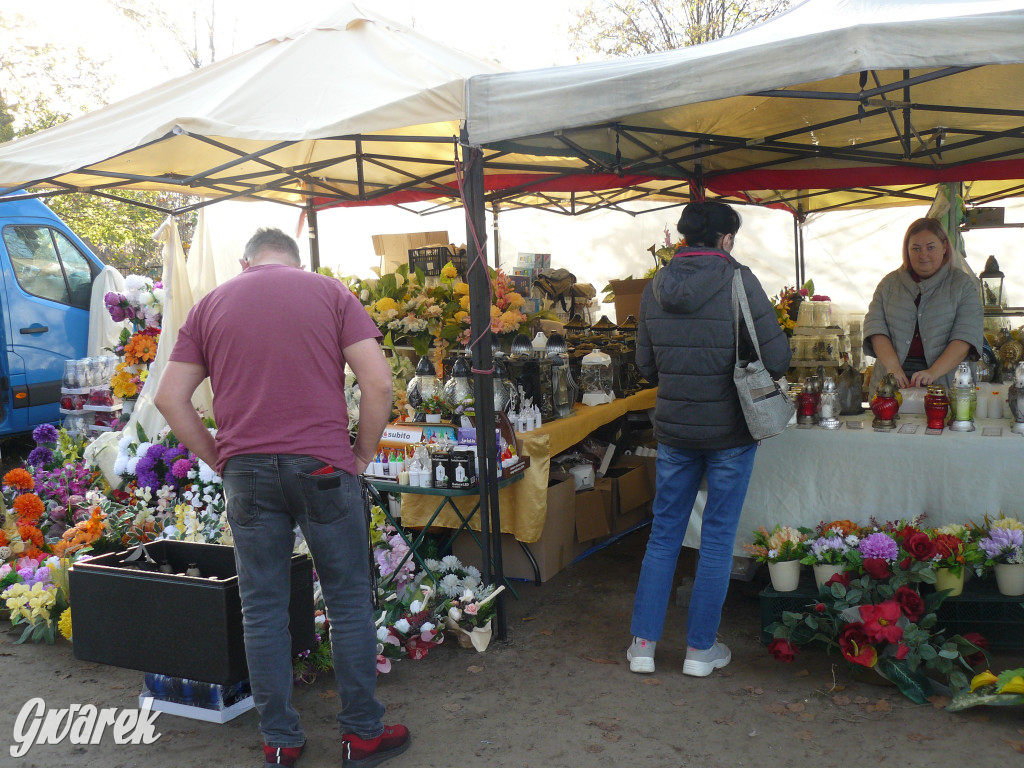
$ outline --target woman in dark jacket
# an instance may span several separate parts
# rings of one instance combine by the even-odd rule
[[[658,385],[655,426],[658,449],[654,519],[635,597],[631,631],[634,638],[627,652],[631,672],[654,673],[654,650],[662,632],[678,556],[702,478],[707,477],[707,501],[702,515],[700,555],[687,621],[687,651],[683,673],[702,677],[730,662],[730,650],[716,639],[731,570],[734,541],[757,447],[747,428],[733,381],[736,354],[732,298],[733,271],[740,269],[766,369],[776,378],[784,374],[790,363],[791,351],[769,301],[755,276],[730,255],[741,222],[736,211],[721,202],[687,204],[677,227],[687,243],[644,291],[641,304],[636,360],[645,377]],[[740,355],[751,360],[752,349],[746,329],[740,322]]]

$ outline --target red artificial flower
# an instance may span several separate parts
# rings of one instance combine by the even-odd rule
[[[865,558],[862,564],[866,573],[876,580],[886,580],[892,575],[887,562],[884,558]]]
[[[978,633],[974,632],[962,634],[963,639],[971,643],[982,650],[964,657],[965,662],[973,668],[979,667],[987,664],[986,654],[983,652],[989,650],[989,645],[986,639]]]
[[[843,655],[850,662],[869,668],[874,666],[877,662],[877,650],[871,645],[863,622],[848,622],[840,631],[838,642]]]
[[[896,592],[893,597],[894,601],[898,603],[903,613],[909,621],[916,623],[922,618],[925,612],[925,604],[923,599],[917,591],[906,586],[901,586]]]
[[[932,559],[936,553],[936,544],[926,533],[916,530],[907,535],[903,540],[903,547],[905,551],[918,561],[927,561]]]
[[[788,639],[779,638],[774,640],[768,645],[768,650],[772,657],[778,661],[785,663],[789,663],[793,661],[797,653],[799,653],[799,648],[791,643]]]
[[[893,657],[898,660],[904,660],[909,653],[910,649],[906,644],[900,643]]]
[[[903,629],[896,625],[902,614],[900,606],[896,601],[890,600],[877,605],[862,605],[859,610],[863,623],[863,630],[872,642],[895,643],[902,639]]]
[[[954,559],[963,551],[964,542],[959,537],[949,534],[939,534],[934,539],[938,554],[943,560],[948,559]]]
[[[814,611],[818,613],[824,613],[826,609],[825,603],[817,602],[814,607]]]
[[[849,588],[851,580],[850,574],[846,572],[842,572],[832,575],[824,585],[829,588],[832,584],[837,583],[842,584],[844,587]]]

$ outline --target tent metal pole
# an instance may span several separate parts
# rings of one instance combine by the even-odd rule
[[[802,285],[807,281],[805,265],[805,252],[804,235],[802,225],[803,220],[802,217],[798,219],[797,228],[798,226],[799,247],[799,259],[800,281],[800,285]]]
[[[794,255],[795,285],[798,289],[802,284],[800,277],[801,262],[800,245],[799,217],[794,215],[793,220],[794,232],[793,230],[794,244]]]
[[[490,281],[486,249],[487,244],[483,155],[480,148],[467,145],[463,132],[462,150],[465,173],[465,211],[467,227],[468,268],[466,277],[469,287],[472,351],[472,369],[474,374],[475,418],[479,475],[480,518],[484,576],[489,579],[493,573],[493,584],[504,584],[501,546],[501,530],[498,494],[498,450],[495,432],[492,350],[491,346]],[[495,634],[499,640],[506,640],[507,620],[503,593],[496,598]]]
[[[310,271],[316,273],[320,267],[320,258],[317,234],[317,212],[311,200],[306,207],[306,213],[310,253]]]
[[[499,225],[500,203],[496,201],[491,204],[492,217],[494,264],[496,268],[500,267],[502,263],[501,259],[499,229]]]

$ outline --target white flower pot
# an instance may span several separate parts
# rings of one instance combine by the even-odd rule
[[[796,590],[798,586],[800,578],[801,564],[797,559],[792,561],[769,562],[768,567],[773,589],[778,592],[788,592]]]
[[[127,416],[133,412],[135,405],[137,401],[135,398],[125,398],[122,402],[122,413]]]
[[[817,588],[819,592],[826,583],[832,576],[843,572],[845,569],[842,565],[822,564],[814,564],[813,570]]]
[[[1000,593],[1007,596],[1015,596],[1024,595],[1024,564],[995,564],[994,569],[997,586]]]
[[[436,413],[426,413],[425,416],[426,423],[438,424],[441,422],[442,414]]]

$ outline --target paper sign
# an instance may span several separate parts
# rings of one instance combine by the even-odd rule
[[[982,427],[982,436],[991,437],[1001,437],[1003,432],[1003,427],[996,427],[991,426],[987,427]]]
[[[857,420],[850,420],[845,422],[847,430],[862,430],[864,426],[864,422]]]
[[[918,425],[904,424],[898,429],[898,433],[903,434],[915,434],[918,429]]]

